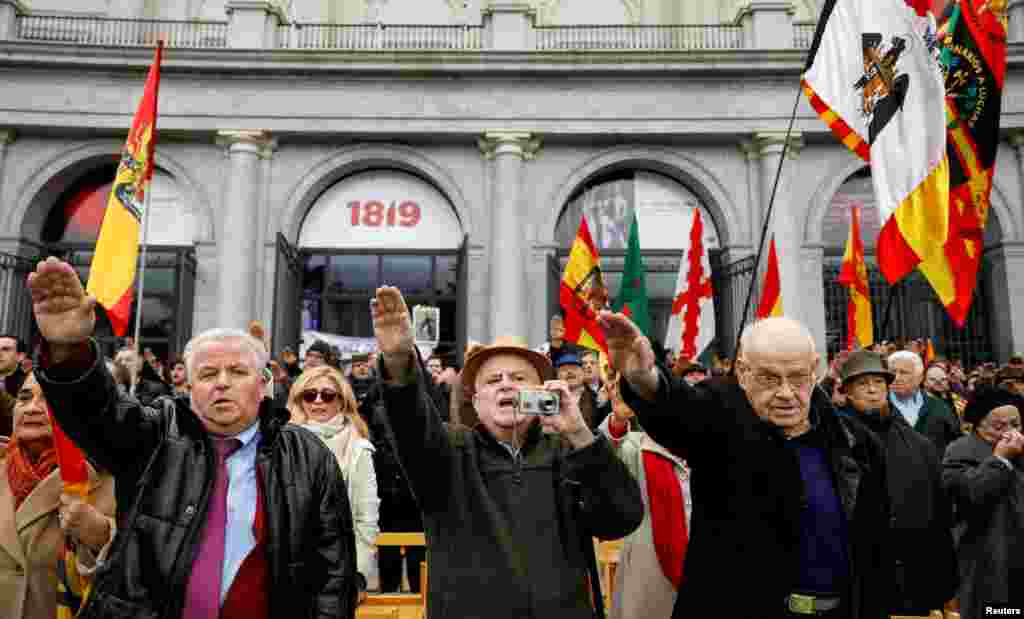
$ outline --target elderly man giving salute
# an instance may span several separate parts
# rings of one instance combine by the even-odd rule
[[[704,615],[729,618],[836,617],[847,619],[882,619],[887,617],[889,579],[883,553],[889,522],[883,448],[876,437],[855,420],[840,418],[823,397],[812,399],[818,358],[812,337],[800,323],[784,318],[766,319],[745,329],[736,363],[738,381],[717,379],[694,386],[673,376],[667,368],[656,365],[651,344],[625,315],[602,312],[598,320],[605,332],[612,364],[623,372],[622,394],[652,439],[690,463],[693,501],[692,531],[673,617],[682,618],[700,609]]]
[[[441,618],[592,619],[591,592],[587,585],[587,564],[593,550],[592,538],[613,539],[629,534],[642,521],[643,505],[637,484],[614,454],[606,438],[593,436],[565,382],[549,380],[553,373],[546,356],[513,344],[484,347],[467,358],[462,378],[480,421],[474,428],[443,423],[429,393],[430,379],[415,351],[407,306],[396,288],[380,288],[373,303],[374,328],[381,356],[384,411],[393,433],[398,455],[423,514],[429,554],[429,616]],[[547,417],[524,415],[517,407],[518,392],[525,388],[552,390],[560,395],[560,411]]]
[[[267,355],[264,345],[242,330],[218,329],[199,334],[187,345],[184,358],[192,387],[190,399],[159,398],[150,409],[131,397],[120,395],[91,336],[95,324],[94,299],[86,296],[75,272],[68,264],[49,257],[29,277],[35,316],[45,342],[36,375],[57,420],[70,437],[95,461],[114,476],[120,527],[109,560],[97,573],[90,598],[78,618],[136,617],[146,619],[189,619],[352,618],[355,609],[354,548],[351,515],[344,484],[336,459],[319,437],[286,422],[289,414],[264,398]]]

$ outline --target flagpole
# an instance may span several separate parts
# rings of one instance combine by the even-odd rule
[[[134,340],[137,353],[141,355],[141,345],[140,341],[141,329],[141,320],[143,303],[144,281],[146,269],[150,214],[151,182],[149,187],[147,187],[144,196],[143,232],[140,257],[139,280],[138,292],[136,302],[136,316],[134,332]],[[134,397],[136,384],[133,382],[130,389],[130,392]]]
[[[743,309],[742,319],[736,333],[734,349],[734,356],[738,356],[739,340],[748,318],[751,301],[757,281],[757,270],[762,258],[767,234],[771,219],[774,204],[783,166],[785,161],[800,100],[803,93],[802,81],[798,88],[783,144],[781,155],[775,176],[769,203],[762,226],[759,242],[751,279]]]

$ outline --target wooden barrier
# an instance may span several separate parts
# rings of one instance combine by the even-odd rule
[[[372,619],[382,618],[393,619],[425,619],[428,594],[426,574],[426,562],[420,564],[421,584],[420,593],[370,593],[357,612],[357,619]],[[423,532],[399,532],[395,533],[382,533],[377,536],[377,547],[399,547],[403,558],[407,547],[426,547],[425,536]]]

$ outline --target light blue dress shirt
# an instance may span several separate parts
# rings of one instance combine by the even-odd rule
[[[225,531],[225,549],[220,600],[222,606],[230,587],[244,560],[255,547],[256,543],[253,530],[258,498],[256,463],[256,456],[260,440],[259,424],[257,423],[234,437],[242,441],[242,447],[226,459],[229,478],[229,485],[227,495],[227,521]]]
[[[912,397],[906,400],[902,400],[891,393],[889,395],[890,401],[903,416],[912,428],[915,425],[919,417],[924,401],[921,390],[917,390]]]

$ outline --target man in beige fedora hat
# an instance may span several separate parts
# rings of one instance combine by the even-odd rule
[[[461,382],[480,420],[474,427],[444,424],[429,394],[430,379],[414,347],[409,313],[399,289],[379,288],[372,303],[374,329],[381,358],[383,413],[393,434],[399,459],[422,512],[427,541],[430,591],[427,614],[432,617],[486,618],[558,617],[562,619],[591,619],[602,614],[601,596],[593,596],[587,578],[593,559],[593,537],[616,540],[637,529],[645,513],[639,488],[624,465],[615,456],[607,438],[593,436],[565,382],[555,381],[548,357],[507,339],[477,350],[466,359]],[[521,389],[544,389],[560,395],[560,408],[554,415],[524,416],[517,403]]]

